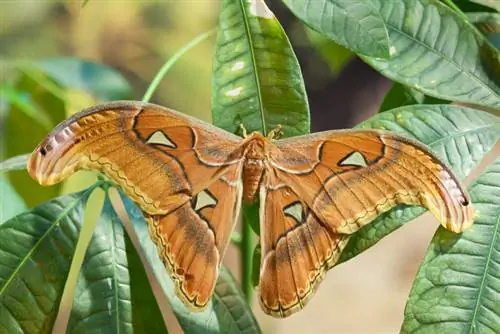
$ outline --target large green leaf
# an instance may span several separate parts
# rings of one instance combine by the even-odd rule
[[[6,177],[0,173],[0,223],[1,223],[26,210],[26,205],[23,200],[16,192],[10,184]]]
[[[307,97],[299,65],[287,37],[275,16],[266,6],[262,0],[249,1],[245,0],[223,0],[221,4],[213,72],[212,111],[214,125],[236,134],[241,123],[250,131],[257,131],[266,134],[279,124],[283,125],[284,136],[293,136],[309,132],[309,114]]]
[[[133,333],[134,331],[144,333],[166,333],[165,325],[147,278],[142,267],[133,269],[143,273],[131,273],[128,261],[128,257],[133,254],[133,250],[126,250],[132,244],[126,242],[123,226],[120,220],[114,211],[108,197],[106,196],[103,209],[94,231],[91,241],[88,247],[75,290],[70,320],[68,324],[67,333],[86,333],[95,332],[118,333]],[[132,279],[139,280],[132,285]]]
[[[421,91],[428,95],[448,100],[472,103],[500,108],[500,99],[499,74],[496,70],[499,66],[499,53],[486,41],[485,37],[480,34],[454,11],[436,0],[401,0],[397,1],[373,0],[377,4],[389,32],[391,59],[387,60],[375,58],[363,57],[365,61],[389,78]]]
[[[443,160],[455,173],[461,179],[465,178],[500,138],[500,118],[474,109],[450,105],[414,105],[391,110],[377,115],[359,126],[361,128],[369,128],[389,130],[423,142]],[[390,211],[381,215],[352,236],[341,256],[339,263],[346,261],[370,247],[381,239],[407,222],[426,211],[419,207],[400,206]]]
[[[383,58],[389,58],[389,44],[388,33],[383,20],[372,0],[283,0],[293,13],[308,26],[341,45],[360,54],[372,57]]]
[[[165,295],[169,301],[176,316],[181,326],[186,333],[260,333],[259,327],[249,307],[246,303],[233,278],[227,273],[225,269],[221,268],[214,294],[206,309],[202,312],[191,312],[177,296],[175,292],[174,284],[158,255],[157,249],[150,237],[147,225],[139,208],[129,199],[122,195],[123,201],[133,225],[133,230],[139,241],[141,250],[145,257]]]
[[[84,205],[92,188],[82,192],[53,199],[19,215],[14,217],[0,225],[0,333],[51,333],[78,238],[81,226]]]
[[[434,236],[421,267],[414,282],[405,310],[405,320],[402,327],[401,333],[498,333],[500,322],[500,181],[500,159],[498,159],[469,188],[473,205],[478,213],[473,227],[459,235],[451,233],[440,227]]]
[[[92,237],[85,254],[85,258],[80,270],[80,274],[75,288],[70,320],[67,329],[67,333],[85,333],[100,330],[111,333],[124,332],[122,333],[132,332],[130,296],[130,281],[125,250],[123,229],[115,215],[108,200],[106,200],[103,209],[95,227]]]

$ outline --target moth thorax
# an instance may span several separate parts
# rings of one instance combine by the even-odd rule
[[[246,158],[243,168],[243,200],[248,203],[253,202],[257,194],[261,180],[263,175],[264,168],[263,159],[250,159]]]

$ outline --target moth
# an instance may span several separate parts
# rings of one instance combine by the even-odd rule
[[[154,104],[129,101],[120,101],[99,105],[82,111],[57,126],[33,152],[28,163],[28,171],[42,186],[58,183],[80,169],[98,170],[108,176],[142,209],[160,257],[174,281],[178,296],[191,310],[202,310],[211,299],[221,262],[234,226],[238,219],[242,201],[250,202],[259,199],[262,257],[259,286],[261,306],[266,313],[278,317],[286,317],[303,308],[318,287],[327,270],[335,264],[351,235],[383,213],[399,204],[418,205],[426,208],[449,230],[459,233],[472,224],[474,215],[468,195],[450,169],[423,145],[392,133],[373,130],[337,130],[278,140],[254,132],[242,138],[191,117]]]

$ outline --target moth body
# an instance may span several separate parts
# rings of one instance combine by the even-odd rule
[[[268,139],[257,132],[254,132],[246,138],[244,154],[245,159],[243,165],[243,175],[242,179],[243,183],[243,200],[248,203],[252,203],[255,199],[265,170],[266,148],[268,143]]]

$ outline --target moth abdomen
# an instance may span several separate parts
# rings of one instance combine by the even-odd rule
[[[252,203],[254,200],[258,191],[263,176],[264,170],[264,165],[263,160],[259,159],[246,159],[244,163],[243,170],[243,200],[248,203]]]

